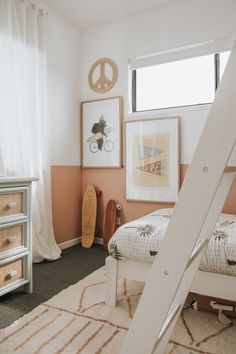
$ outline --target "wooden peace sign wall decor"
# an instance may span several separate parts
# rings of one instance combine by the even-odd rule
[[[104,93],[110,90],[115,84],[117,80],[118,74],[118,70],[117,66],[115,62],[109,58],[102,58],[98,60],[91,66],[89,73],[88,78],[89,85],[92,90],[98,93]]]

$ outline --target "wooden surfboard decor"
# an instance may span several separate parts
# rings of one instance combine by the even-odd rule
[[[88,185],[85,190],[83,198],[82,211],[82,247],[86,248],[90,248],[92,246],[94,239],[96,222],[97,206],[97,198],[96,191],[93,185]]]
[[[116,205],[117,205],[115,201],[111,199],[112,200],[109,200],[106,207],[104,219],[103,238],[103,245],[104,249],[108,250],[108,243],[110,239],[114,233],[116,229],[116,219],[117,209]]]

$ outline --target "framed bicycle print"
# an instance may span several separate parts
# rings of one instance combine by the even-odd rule
[[[97,167],[100,168],[115,168],[121,167],[122,162],[121,159],[121,131],[122,109],[122,97],[114,97],[108,98],[81,102],[81,135],[82,167],[91,168]]]
[[[146,119],[148,120],[130,121],[126,122],[126,199],[129,200],[159,202],[176,202],[178,195],[180,182],[179,177],[180,172],[179,167],[179,117],[172,117],[174,118]]]

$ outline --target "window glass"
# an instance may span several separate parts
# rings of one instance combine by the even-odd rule
[[[204,56],[156,65],[150,67],[140,68],[136,70],[136,111],[166,108],[210,103],[214,100],[215,80],[214,55],[206,55]]]

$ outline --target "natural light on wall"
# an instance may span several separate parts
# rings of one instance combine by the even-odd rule
[[[231,51],[228,51],[220,53],[220,81],[222,77],[227,63],[229,58],[230,52]]]

